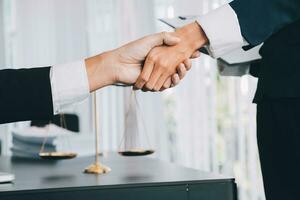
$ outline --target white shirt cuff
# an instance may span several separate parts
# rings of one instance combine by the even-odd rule
[[[197,19],[197,21],[200,25],[206,34],[209,40],[209,44],[206,48],[212,57],[217,58],[235,49],[240,48],[244,45],[244,41],[242,36],[240,27],[238,19],[236,14],[229,4],[227,4],[202,16]]]
[[[50,73],[50,77],[52,93],[53,104],[54,114],[61,112],[63,108],[67,106],[83,100],[89,96],[89,84],[85,64],[84,60],[65,64],[54,65],[51,69]]]

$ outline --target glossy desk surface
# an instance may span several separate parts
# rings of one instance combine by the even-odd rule
[[[56,161],[40,160],[35,161],[15,159],[8,157],[0,157],[0,171],[14,173],[16,178],[13,184],[0,184],[0,194],[5,194],[24,191],[49,190],[59,189],[70,190],[75,188],[79,189],[95,187],[99,189],[112,188],[132,187],[136,186],[175,185],[189,183],[211,183],[215,182],[222,183],[234,182],[234,178],[217,175],[183,167],[169,163],[146,157],[121,157],[115,153],[111,153],[106,156],[101,158],[102,162],[113,169],[110,173],[103,175],[84,174],[83,169],[93,162],[93,157],[82,157],[69,160]]]

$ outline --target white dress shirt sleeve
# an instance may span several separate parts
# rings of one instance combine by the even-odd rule
[[[85,64],[84,60],[65,64],[54,65],[51,69],[50,74],[50,78],[52,93],[53,104],[54,114],[61,112],[66,106],[76,103],[85,99],[89,96],[89,84]]]
[[[229,4],[223,6],[210,12],[209,13],[198,18],[197,21],[200,25],[206,34],[208,38],[209,42],[207,49],[212,57],[217,58],[235,49],[240,48],[244,45],[244,40],[242,36],[240,27],[238,19],[236,14]]]

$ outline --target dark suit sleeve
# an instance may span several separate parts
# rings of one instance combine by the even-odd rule
[[[4,123],[37,119],[50,119],[53,114],[53,108],[51,88],[50,79],[49,72],[50,74],[50,67],[43,68],[21,69],[16,70],[12,69],[0,70],[0,123]]]
[[[294,22],[300,18],[300,0],[235,0],[229,4],[234,10],[237,14],[243,36],[247,40],[250,45],[254,46],[259,44],[263,42],[271,36],[282,28],[289,24]]]

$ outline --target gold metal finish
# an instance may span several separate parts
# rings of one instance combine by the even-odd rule
[[[76,157],[77,155],[77,153],[67,152],[42,152],[38,154],[40,155],[39,156],[44,159],[54,160],[67,159],[71,159]]]
[[[104,174],[109,172],[112,170],[109,167],[102,165],[99,163],[95,163],[87,167],[84,171],[84,173],[97,174]]]
[[[99,137],[100,133],[98,125],[98,121],[97,104],[97,97],[96,92],[94,92],[93,96],[94,106],[94,110],[93,108],[94,114],[93,112],[94,116],[95,136],[95,162],[89,166],[84,170],[84,173],[97,174],[104,174],[110,172],[111,170],[110,168],[101,164],[100,165],[99,156]]]
[[[76,157],[77,155],[77,153],[71,152],[44,152],[45,146],[48,136],[47,134],[43,141],[39,154],[39,157],[43,159],[54,160],[71,159]],[[60,114],[60,123],[61,127],[67,129],[67,126],[64,114]]]

